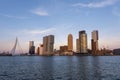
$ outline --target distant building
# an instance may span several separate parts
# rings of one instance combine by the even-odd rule
[[[95,29],[92,33],[91,45],[92,51],[93,56],[94,55],[98,55],[98,49],[99,51],[98,44],[98,31],[96,30]]]
[[[87,49],[88,51],[87,46],[87,35],[85,31],[83,30],[84,31],[80,31],[79,34],[79,43],[80,49],[80,53],[88,53]]]
[[[48,51],[50,54],[53,53],[54,45],[54,36],[53,35],[49,35],[48,38]]]
[[[40,44],[40,51],[39,55],[43,55],[43,44]]]
[[[60,46],[60,53],[67,52],[68,50],[68,46],[64,45],[65,46]]]
[[[40,53],[40,47],[37,47],[37,51],[36,54],[39,55]]]
[[[44,37],[43,38],[43,47],[44,45],[43,50],[43,55],[45,55],[47,53],[48,49],[47,45],[48,47],[48,37],[46,36]]]
[[[65,46],[60,46],[60,54],[58,55],[73,55],[73,52],[72,51],[68,51],[68,46],[64,45]]]
[[[54,44],[54,36],[53,35],[50,35],[43,37],[43,55],[52,55],[53,54]]]
[[[68,51],[73,51],[73,38],[72,34],[69,34],[68,37]]]
[[[76,39],[76,52],[79,53],[80,53],[80,46],[79,39]]]
[[[34,41],[29,41],[29,54],[32,54],[30,55],[35,54],[35,50]]]
[[[114,49],[113,52],[114,55],[120,55],[120,48],[116,49]]]

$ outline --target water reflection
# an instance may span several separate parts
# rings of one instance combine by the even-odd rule
[[[65,74],[66,72],[66,76],[65,76],[67,80],[71,80],[74,79],[73,76],[72,72],[74,72],[73,69],[73,57],[69,56],[68,58],[67,56],[67,60],[66,64],[67,64],[69,65],[65,68],[67,68]]]
[[[41,60],[40,71],[39,69],[40,73],[43,73],[38,75],[41,76],[41,80],[46,80],[51,79],[52,80],[54,75],[53,74],[54,69],[53,68],[53,64],[54,62],[53,57],[42,57]]]
[[[76,69],[77,73],[76,76],[77,74],[79,79],[88,80],[88,74],[89,74],[87,70],[89,70],[86,68],[88,68],[87,64],[88,65],[87,61],[88,63],[88,58],[87,58],[83,56],[81,57],[77,56],[76,59],[77,57],[77,63],[76,61],[77,66]],[[78,67],[78,68],[77,69],[77,67]]]
[[[120,67],[120,62],[119,57],[100,57],[94,56],[96,57],[90,56],[57,56],[49,57],[31,56],[25,56],[23,57],[18,56],[14,57],[0,57],[0,80],[36,80],[115,80],[120,79],[119,73],[120,75],[120,70],[119,65]]]
[[[100,70],[101,65],[100,67],[99,57],[97,56],[93,57],[95,56],[91,57],[91,70],[89,71],[93,71],[92,74],[91,79],[100,80],[102,80],[101,73],[101,68]]]

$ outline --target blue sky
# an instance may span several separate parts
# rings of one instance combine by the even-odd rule
[[[81,30],[86,30],[86,32],[88,36],[88,47],[91,48],[91,33],[94,29],[99,31],[99,47],[106,47],[111,49],[118,48],[120,47],[120,0],[0,0],[0,51],[10,51],[14,44],[16,36],[18,37],[20,45],[21,45],[24,51],[28,51],[28,42],[31,40],[35,41],[36,48],[41,42],[42,44],[42,37],[51,34],[55,35],[55,48],[59,49],[60,44],[61,45],[66,45],[67,43],[67,37],[69,33],[73,34],[74,42],[74,49],[75,51],[76,42],[76,38],[78,38],[78,32]]]

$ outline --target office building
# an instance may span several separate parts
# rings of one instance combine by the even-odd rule
[[[32,54],[30,55],[35,54],[35,50],[34,41],[29,41],[29,54]]]
[[[97,55],[98,53],[99,48],[98,47],[98,32],[99,31],[95,30],[92,32],[92,36],[91,43],[92,53],[93,55]]]
[[[73,38],[72,34],[69,34],[68,37],[68,51],[71,51],[72,53],[73,49]]]
[[[54,46],[54,36],[53,35],[49,35],[48,38],[48,52],[51,53],[53,52]]]
[[[88,53],[87,48],[87,35],[85,31],[83,30],[84,31],[80,31],[79,34],[79,41],[80,53]]]
[[[37,47],[37,50],[36,55],[39,55],[40,53],[40,47]]]
[[[79,53],[80,53],[80,46],[79,39],[76,39],[76,52]]]
[[[54,36],[53,35],[50,35],[43,37],[43,55],[52,55],[53,54],[54,44]]]
[[[60,53],[67,52],[68,50],[68,46],[64,45],[65,46],[60,46]]]
[[[48,46],[47,48],[48,42],[48,37],[46,36],[44,37],[43,38],[43,47],[44,45],[43,50],[43,55],[45,55],[46,54],[48,49],[47,50]]]
[[[43,44],[40,44],[40,51],[39,55],[43,55]]]

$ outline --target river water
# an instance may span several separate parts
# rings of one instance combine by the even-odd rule
[[[0,59],[0,80],[120,80],[120,57],[118,56],[52,56],[48,57],[44,56],[1,56]]]

